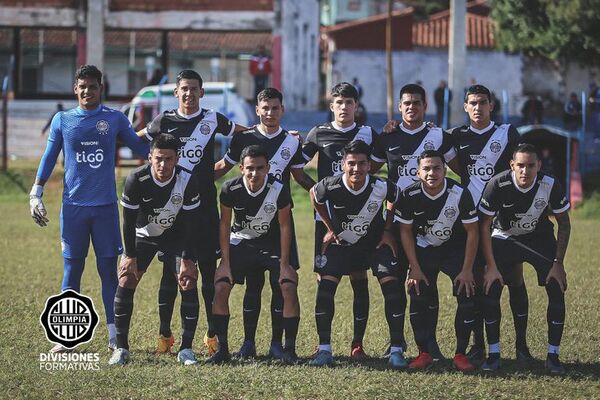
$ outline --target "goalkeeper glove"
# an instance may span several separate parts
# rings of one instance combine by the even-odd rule
[[[47,225],[48,218],[46,218],[47,212],[45,207],[42,201],[43,190],[43,186],[34,184],[31,190],[30,195],[30,209],[31,215],[35,222],[42,227]]]

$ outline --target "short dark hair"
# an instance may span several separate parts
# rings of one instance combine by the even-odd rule
[[[425,89],[420,85],[416,84],[407,84],[402,87],[400,91],[399,98],[401,101],[403,94],[407,93],[410,94],[417,94],[421,95],[421,100],[425,103],[427,102]]]
[[[269,162],[269,157],[266,151],[263,146],[257,145],[251,145],[244,148],[241,153],[239,161],[242,166],[246,157],[255,158],[264,157],[267,163]]]
[[[421,161],[427,158],[439,158],[444,166],[445,162],[443,154],[440,151],[436,150],[425,150],[418,156],[417,161],[417,163],[419,166]]]
[[[343,150],[344,157],[349,154],[364,154],[368,159],[371,154],[371,149],[368,144],[361,140],[353,140],[346,145]]]
[[[75,74],[75,82],[80,79],[86,79],[91,78],[97,80],[98,84],[102,84],[102,73],[96,66],[92,65],[81,65]]]
[[[275,88],[269,87],[268,87],[259,92],[257,96],[257,104],[262,101],[268,100],[271,99],[278,99],[282,105],[283,103],[283,96],[281,92]]]
[[[464,100],[465,103],[467,103],[469,94],[470,95],[480,94],[488,96],[487,97],[489,102],[491,102],[491,94],[490,90],[486,87],[482,85],[478,84],[477,84],[470,86],[465,93]]]
[[[352,98],[358,102],[359,96],[358,92],[355,86],[350,83],[346,82],[342,82],[335,85],[331,90],[330,94],[332,98],[339,97],[345,97]]]
[[[518,145],[517,146],[513,152],[512,157],[513,161],[515,158],[517,153],[524,153],[535,154],[538,160],[541,159],[539,152],[537,148],[537,147],[532,144],[528,143],[522,143]]]
[[[186,69],[179,72],[176,77],[176,86],[179,86],[180,81],[184,79],[193,79],[198,81],[201,89],[203,85],[203,81],[201,77],[196,71],[190,69]]]
[[[170,149],[178,152],[180,146],[180,142],[173,135],[166,133],[161,133],[154,138],[151,143],[150,148],[150,153],[155,149]]]

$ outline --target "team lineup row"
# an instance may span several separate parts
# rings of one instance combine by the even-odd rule
[[[423,87],[407,84],[400,92],[401,123],[390,122],[379,136],[370,128],[353,122],[359,94],[351,84],[341,83],[332,88],[330,107],[335,120],[312,129],[304,141],[282,129],[283,95],[271,87],[257,95],[258,125],[250,129],[236,124],[217,112],[200,108],[203,81],[195,71],[185,70],[178,75],[175,95],[179,101],[178,109],[162,113],[136,135],[123,115],[100,105],[101,73],[91,65],[77,71],[74,88],[80,107],[55,115],[49,140],[30,198],[32,216],[42,226],[48,222],[42,200],[43,187],[62,148],[65,159],[65,185],[61,218],[61,235],[65,265],[62,289],[78,289],[90,238],[96,250],[109,332],[109,345],[114,351],[109,364],[125,364],[129,358],[128,334],[135,287],[157,252],[164,265],[159,294],[160,335],[159,351],[169,351],[174,342],[170,324],[178,285],[181,294],[182,336],[177,359],[185,365],[198,363],[191,349],[199,314],[198,278],[201,282],[209,329],[203,340],[209,349],[209,363],[222,363],[230,359],[227,336],[229,316],[228,299],[233,283],[247,283],[244,298],[244,341],[237,356],[255,356],[254,340],[266,270],[273,294],[271,309],[273,334],[269,355],[289,363],[299,362],[295,349],[300,314],[297,292],[299,262],[291,210],[290,175],[308,192],[315,210],[315,272],[319,275],[315,313],[320,348],[309,364],[320,366],[334,363],[330,341],[336,288],[342,276],[349,275],[353,290],[354,335],[351,348],[352,358],[364,357],[363,340],[369,308],[367,273],[369,267],[381,286],[390,336],[388,363],[392,368],[426,368],[441,356],[435,335],[438,309],[437,276],[441,270],[452,279],[457,303],[455,326],[457,341],[453,365],[464,372],[475,369],[474,362],[485,358],[484,327],[489,351],[481,368],[494,371],[500,367],[500,297],[504,282],[509,288],[516,333],[517,359],[531,359],[526,340],[528,305],[521,263],[532,263],[548,295],[548,353],[545,367],[552,373],[564,373],[558,354],[564,324],[566,275],[563,264],[569,237],[568,201],[558,181],[540,172],[541,163],[533,146],[519,143],[519,135],[511,125],[495,125],[490,119],[491,103],[489,90],[479,84],[469,88],[464,98],[471,125],[445,131],[423,123],[427,105]],[[125,252],[117,275],[117,257],[121,250],[113,159],[107,156],[100,165],[81,162],[79,151],[109,151],[118,136],[139,154],[148,154],[150,163],[129,174],[121,200]],[[411,298],[410,318],[420,355],[409,363],[404,357],[405,281]],[[239,162],[242,175],[225,183],[221,191],[219,220],[214,182]],[[215,133],[233,136],[225,158],[215,163],[213,149]],[[318,153],[318,184],[304,172],[304,165]],[[446,177],[446,164],[461,177],[461,185]],[[387,180],[372,175],[387,163]],[[559,230],[555,239],[549,214],[555,215]],[[216,269],[217,250],[221,246],[221,262]],[[475,344],[466,351],[472,331]],[[152,142],[150,152],[142,139]]]

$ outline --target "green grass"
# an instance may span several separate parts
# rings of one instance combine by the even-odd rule
[[[50,348],[38,320],[47,297],[59,292],[62,273],[58,220],[60,201],[60,170],[49,184],[45,197],[51,223],[45,228],[37,227],[28,215],[27,196],[35,165],[15,164],[10,175],[0,175],[0,210],[3,222],[0,228],[0,308],[2,312],[0,362],[4,369],[0,377],[3,398],[193,398],[238,399],[289,398],[293,399],[406,398],[470,398],[588,399],[600,397],[600,321],[598,310],[599,285],[597,275],[600,247],[594,233],[600,229],[600,221],[584,219],[578,215],[573,220],[571,243],[566,260],[570,280],[567,295],[567,318],[561,356],[569,372],[564,378],[545,376],[542,361],[546,348],[545,292],[537,286],[533,269],[527,266],[525,277],[529,287],[531,312],[528,338],[532,352],[538,360],[529,368],[521,367],[514,360],[512,320],[505,295],[503,301],[502,343],[505,360],[501,373],[490,375],[479,373],[465,375],[452,371],[446,361],[427,372],[410,373],[387,370],[382,360],[374,358],[362,363],[353,363],[347,358],[352,334],[352,291],[346,278],[337,293],[333,337],[334,353],[339,356],[336,368],[317,369],[306,366],[284,367],[271,363],[263,357],[256,361],[213,367],[180,367],[173,356],[153,355],[158,329],[157,290],[162,270],[157,262],[153,263],[136,293],[130,340],[132,355],[130,364],[123,368],[108,368],[107,336],[102,322],[92,342],[78,347],[78,351],[101,353],[100,371],[39,371],[39,354]],[[294,215],[302,265],[299,286],[302,310],[298,349],[300,356],[308,357],[313,351],[317,338],[313,314],[316,284],[312,268],[313,228],[312,215],[306,193],[294,186]],[[370,278],[371,310],[365,345],[370,356],[379,357],[385,348],[388,335],[384,317],[382,296],[375,281]],[[454,348],[453,315],[455,306],[448,279],[440,278],[440,317],[438,336],[444,354],[451,356]],[[241,307],[242,287],[235,286],[231,302],[230,346],[235,350],[242,342]],[[83,292],[92,297],[103,320],[100,286],[91,253],[82,282]],[[257,344],[259,355],[266,355],[270,338],[269,290],[265,289]],[[198,328],[195,349],[201,357],[206,356],[199,345],[206,327],[203,315]],[[416,356],[416,350],[408,322],[405,332],[409,341],[408,356]],[[179,316],[176,311],[173,322],[174,333],[178,331]]]

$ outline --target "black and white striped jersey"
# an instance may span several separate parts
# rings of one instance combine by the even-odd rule
[[[380,136],[373,147],[373,152],[371,157],[374,161],[387,163],[388,167],[388,179],[393,182],[402,190],[413,183],[418,180],[417,171],[417,158],[424,150],[437,150],[441,152],[447,162],[456,157],[456,153],[452,144],[451,137],[440,128],[429,128],[425,123],[416,130],[408,130],[401,124],[397,130]]]
[[[231,244],[237,244],[243,240],[265,241],[268,246],[280,242],[279,229],[278,210],[290,205],[291,199],[289,188],[273,176],[268,175],[262,188],[255,193],[251,192],[242,176],[227,181],[223,184],[220,196],[220,201],[223,206],[233,209],[234,219],[230,239]]]
[[[146,126],[146,136],[150,141],[160,133],[168,133],[178,138],[181,143],[179,151],[179,165],[193,173],[199,184],[203,205],[214,205],[216,200],[216,190],[214,186],[214,137],[218,132],[226,136],[232,135],[235,129],[235,124],[220,113],[206,109],[200,109],[196,114],[186,116],[182,116],[175,110],[166,111],[160,114]]]
[[[377,244],[381,238],[385,224],[383,213],[385,201],[395,203],[398,198],[398,189],[393,183],[371,175],[367,178],[363,187],[357,190],[351,189],[346,182],[345,174],[333,177],[327,177],[317,183],[314,188],[315,201],[320,204],[327,204],[335,232],[339,239],[349,244],[369,247]]]
[[[493,121],[486,129],[479,130],[469,126],[458,127],[451,130],[451,135],[460,165],[461,186],[468,189],[476,202],[480,199],[486,184],[493,176],[510,168],[510,161],[512,157],[512,153],[520,140],[520,136],[516,129],[510,124],[497,125]]]
[[[479,210],[486,215],[494,216],[492,236],[502,238],[532,234],[553,234],[553,225],[548,216],[550,211],[555,214],[565,212],[571,207],[561,184],[553,177],[540,172],[532,186],[525,189],[518,187],[514,178],[514,173],[510,170],[495,176],[487,185],[479,205]]]
[[[431,246],[436,247],[446,244],[463,243],[466,238],[466,232],[462,224],[478,222],[477,209],[469,191],[464,189],[456,182],[449,178],[445,178],[444,188],[437,196],[431,196],[424,190],[421,182],[416,182],[402,191],[395,213],[402,224],[412,224],[416,237],[416,244],[423,248]]]

